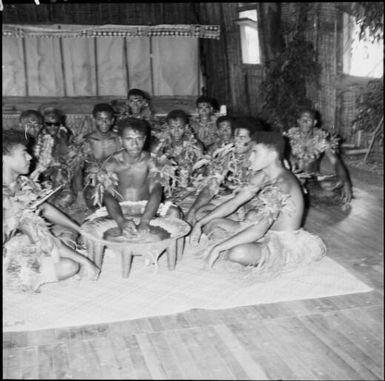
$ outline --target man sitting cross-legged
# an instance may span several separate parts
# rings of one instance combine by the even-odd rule
[[[162,196],[162,187],[158,169],[155,161],[147,150],[147,143],[150,132],[150,125],[146,120],[128,118],[119,120],[117,124],[122,145],[122,149],[110,156],[103,166],[103,168],[107,174],[116,176],[116,185],[114,189],[110,188],[104,193],[103,200],[109,214],[116,222],[122,234],[126,234],[131,235],[133,230],[144,231],[148,231],[150,226],[150,221],[155,218],[157,213],[162,216],[166,216],[179,217],[178,209],[174,207],[169,203],[161,204]],[[132,220],[127,220],[123,214],[119,201],[142,201],[143,199],[147,201],[144,212],[140,219],[138,226],[133,226]],[[174,258],[169,263],[169,268],[174,270],[175,264],[175,252],[168,256]],[[100,267],[102,260],[102,255],[97,255],[95,261]]]
[[[284,141],[282,135],[276,132],[257,132],[250,156],[250,169],[254,172],[247,185],[243,186],[231,199],[223,203],[197,222],[192,231],[190,241],[192,245],[196,245],[203,229],[206,234],[214,238],[215,244],[207,251],[205,257],[211,267],[220,256],[227,261],[234,262],[243,266],[253,267],[253,273],[257,279],[262,279],[277,275],[286,269],[295,267],[301,264],[322,258],[326,252],[325,246],[320,238],[305,231],[301,227],[304,211],[304,200],[302,190],[295,176],[284,167],[281,160],[284,152]],[[233,221],[232,217],[237,209],[246,203],[254,200],[255,209],[251,209],[243,221]]]
[[[53,235],[45,219],[54,224],[80,232],[80,227],[63,213],[53,206],[41,199],[45,193],[41,186],[24,175],[28,174],[31,157],[26,150],[27,143],[24,133],[20,131],[5,131],[3,135],[3,226],[3,273],[6,287],[16,291],[38,291],[42,284],[66,279],[78,273],[80,269],[84,270],[83,276],[91,280],[96,280],[100,270],[86,257],[76,252]],[[39,212],[45,218],[40,217]]]

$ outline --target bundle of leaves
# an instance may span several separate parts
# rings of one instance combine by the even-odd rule
[[[193,179],[193,185],[199,191],[206,186],[218,188],[215,192],[219,191],[219,185],[223,183],[226,178],[226,186],[232,189],[235,189],[245,184],[247,180],[248,173],[247,166],[245,166],[245,156],[243,155],[236,154],[234,144],[230,143],[220,148],[213,152],[212,156],[206,155],[193,166],[193,170],[203,167],[207,168],[208,175],[206,176],[200,175]]]
[[[45,189],[39,184],[35,183],[24,177],[20,177],[19,181],[21,182],[20,189],[16,191],[14,195],[8,194],[4,191],[3,206],[3,229],[8,239],[13,236],[17,230],[21,230],[29,236],[32,242],[37,242],[43,245],[41,248],[43,251],[48,252],[50,248],[43,248],[48,244],[53,245],[50,243],[51,235],[49,232],[49,224],[40,216],[37,208],[39,201],[50,193],[51,189]]]
[[[176,173],[177,168],[177,164],[174,160],[170,159],[165,155],[161,155],[160,157],[154,158],[156,160],[156,164],[159,170],[159,176],[160,182],[164,190],[166,197],[171,197],[177,185],[178,180]]]
[[[383,76],[381,79],[377,79],[369,81],[363,93],[359,95],[356,101],[356,104],[358,111],[357,117],[353,121],[353,123],[357,129],[361,129],[368,132],[372,132],[376,128],[384,114],[383,85]]]
[[[307,41],[298,33],[278,57],[270,61],[267,69],[266,78],[262,83],[262,88],[265,95],[264,104],[262,110],[265,118],[275,129],[283,131],[294,124],[298,111],[304,107],[308,107],[313,108],[313,103],[307,96],[306,84],[312,82],[317,84],[321,70],[321,66],[317,63],[317,56],[315,51],[311,42]]]
[[[259,192],[257,196],[249,202],[249,208],[255,210],[258,214],[258,221],[260,220],[260,216],[263,216],[265,218],[276,218],[279,213],[282,209],[288,203],[289,195],[285,194],[284,195],[276,184],[272,184],[265,187]]]
[[[66,153],[65,160],[66,164],[72,175],[77,169],[82,167],[86,161],[90,161],[92,156],[93,156],[91,147],[88,142],[78,142],[77,140],[73,140],[71,144],[69,145],[67,155]]]
[[[119,182],[118,177],[114,172],[108,171],[103,167],[103,163],[99,164],[95,163],[93,167],[89,168],[85,180],[85,187],[90,185],[93,189],[92,198],[94,206],[102,207],[102,203],[105,191],[109,192],[112,195],[118,199],[124,200],[123,198],[117,190],[118,182]]]

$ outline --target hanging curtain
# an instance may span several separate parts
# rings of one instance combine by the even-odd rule
[[[93,26],[65,25],[37,26],[3,25],[3,96],[121,96],[125,96],[130,88],[139,88],[153,95],[198,95],[200,73],[198,61],[198,38],[219,38],[219,27],[207,25],[168,25],[146,26],[123,26],[119,25]]]
[[[96,94],[101,96],[113,94],[120,95],[126,94],[128,78],[125,68],[125,48],[124,46],[125,42],[123,37],[118,37],[114,38],[95,38],[96,64]]]
[[[66,96],[87,96],[96,95],[96,89],[95,52],[95,40],[87,38],[62,38],[63,48],[63,58],[65,78]]]
[[[19,39],[3,37],[2,42],[2,71],[3,91],[3,95],[14,96],[27,96],[26,81],[26,74],[24,64],[25,58],[23,48],[23,43],[22,39]]]
[[[60,57],[60,39],[43,39],[36,37],[31,37],[25,45],[26,64],[27,72],[28,94],[39,94],[42,96],[49,96],[52,94],[64,96],[64,88],[63,75],[61,61],[58,57]]]
[[[126,38],[126,57],[128,77],[129,77],[124,94],[127,94],[128,88],[138,88],[151,94],[153,94],[153,88],[151,78],[151,68],[150,45],[150,39],[146,37],[136,37],[134,38]]]
[[[153,95],[184,95],[199,94],[199,85],[198,49],[198,39],[184,39],[176,38],[152,37],[153,51],[153,70],[154,84]]]

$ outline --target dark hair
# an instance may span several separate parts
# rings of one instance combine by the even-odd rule
[[[227,115],[223,115],[223,116],[218,117],[216,121],[216,125],[219,126],[219,124],[226,121],[230,122],[231,125],[233,121],[233,118],[232,117]]]
[[[57,117],[61,124],[62,123],[64,126],[65,122],[65,115],[63,111],[59,109],[51,107],[49,107],[42,110],[43,117],[43,121],[46,116],[53,115]]]
[[[5,155],[11,154],[13,150],[17,145],[21,145],[27,147],[28,143],[28,139],[23,131],[17,130],[11,129],[13,130],[3,130],[2,133],[2,150],[3,148],[2,154]]]
[[[278,154],[280,158],[283,158],[285,153],[286,147],[286,142],[282,133],[275,131],[257,131],[252,135],[252,140],[258,144],[263,144],[275,150]]]
[[[39,111],[35,110],[25,110],[20,114],[19,121],[21,121],[23,119],[27,118],[31,116],[35,116],[40,119],[41,122],[43,122],[43,116]]]
[[[119,136],[122,137],[124,131],[129,128],[135,131],[142,133],[145,137],[145,142],[142,150],[148,151],[149,150],[151,134],[151,126],[149,122],[143,119],[132,118],[126,117],[128,118],[123,118],[119,120],[116,124],[118,131]]]
[[[139,89],[135,88],[128,90],[127,98],[128,98],[132,95],[133,96],[140,96],[146,99],[147,99],[145,92]]]
[[[188,121],[188,116],[185,111],[178,109],[177,110],[173,110],[169,112],[166,118],[167,123],[169,120],[176,119],[182,119],[187,125]]]
[[[206,103],[210,104],[211,107],[213,107],[213,102],[212,98],[205,96],[201,96],[197,98],[196,102],[196,106],[197,106],[201,103]]]
[[[249,118],[245,117],[239,117],[234,119],[233,120],[231,125],[232,125],[233,132],[237,129],[244,129],[249,131],[250,138],[253,135],[256,130],[256,127],[254,121]]]
[[[299,109],[297,115],[297,119],[301,117],[301,115],[305,113],[309,113],[313,118],[315,120],[317,120],[317,111],[311,108],[307,107],[304,107]]]
[[[102,103],[95,105],[92,112],[92,115],[95,117],[97,113],[106,112],[110,113],[113,117],[115,112],[112,106],[106,103]]]

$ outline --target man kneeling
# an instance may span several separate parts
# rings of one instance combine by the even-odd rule
[[[150,227],[150,221],[155,218],[157,214],[161,216],[180,217],[179,210],[169,202],[161,204],[163,193],[159,171],[157,166],[155,160],[148,151],[148,139],[150,135],[150,126],[148,122],[144,120],[129,118],[118,120],[117,125],[121,142],[123,148],[109,157],[104,166],[105,171],[111,174],[115,174],[117,178],[117,185],[114,192],[108,191],[104,193],[103,201],[110,216],[115,220],[123,235],[131,236],[133,232],[149,231]],[[125,217],[120,206],[119,201],[143,201],[147,201],[144,211],[137,226],[130,220]],[[175,248],[169,248],[169,269],[175,269]],[[101,267],[102,257],[98,255],[95,261]],[[184,249],[180,242],[178,250]],[[170,250],[174,252],[170,256]]]
[[[191,234],[190,242],[193,246],[197,244],[203,230],[209,237],[213,237],[216,243],[207,252],[205,256],[210,266],[220,257],[226,260],[245,266],[253,267],[257,278],[269,278],[277,275],[287,268],[322,258],[326,253],[326,247],[320,238],[307,232],[301,228],[304,211],[304,200],[301,188],[295,176],[283,166],[281,160],[284,150],[284,141],[281,133],[269,132],[259,132],[254,136],[255,140],[250,157],[250,168],[253,172],[248,184],[239,189],[234,197],[220,205],[196,223]],[[230,218],[237,209],[243,206],[247,208],[244,221],[235,221]]]

